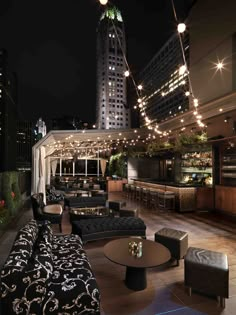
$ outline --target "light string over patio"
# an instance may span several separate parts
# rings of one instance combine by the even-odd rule
[[[193,108],[192,112],[196,123],[198,127],[203,128],[207,126],[202,122],[202,116],[199,112],[198,108],[199,104],[198,99],[194,96],[192,84],[190,76],[190,72],[188,68],[185,53],[182,35],[186,30],[186,25],[183,23],[179,23],[178,20],[174,3],[174,0],[171,0],[171,4],[174,15],[179,40],[183,63],[175,72],[173,75],[177,78],[178,84],[173,85],[169,84],[169,89],[164,90],[160,88],[148,95],[143,94],[147,91],[142,84],[137,84],[133,76],[125,55],[122,49],[122,47],[114,21],[111,18],[111,22],[119,45],[122,52],[124,61],[127,69],[124,74],[125,77],[131,77],[138,98],[137,101],[137,105],[134,105],[134,109],[138,109],[140,113],[144,122],[144,126],[156,133],[162,138],[165,137],[169,137],[171,133],[172,135],[174,130],[165,130],[161,122],[158,123],[155,119],[150,118],[147,113],[148,103],[151,98],[158,93],[163,97],[164,97],[178,87],[181,86],[183,87],[183,92],[187,98],[189,96],[189,101]],[[183,132],[186,128],[189,123],[182,117],[180,120],[180,128],[179,126],[174,129],[177,131]],[[100,0],[100,4],[107,6],[112,5],[111,1]],[[179,106],[180,110],[179,114],[184,113],[181,110],[181,106]],[[178,114],[176,114],[172,117],[174,117]],[[176,136],[178,136],[178,132],[177,132]]]
[[[102,157],[107,157],[116,151],[125,152],[132,148],[133,150],[137,150],[146,146],[155,139],[155,135],[153,135],[146,129],[130,129],[128,130],[104,130],[99,133],[92,130],[88,130],[85,132],[78,132],[77,129],[75,134],[69,134],[65,135],[65,133],[54,133],[54,139],[56,140],[51,142],[46,145],[48,153],[47,156],[54,157],[77,158],[75,159],[88,158],[92,158],[98,155]]]

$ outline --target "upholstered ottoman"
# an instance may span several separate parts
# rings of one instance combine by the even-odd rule
[[[146,239],[146,226],[143,221],[139,218],[133,217],[106,217],[104,218],[98,218],[75,221],[72,222],[72,233],[77,234],[81,237],[84,243],[89,241],[111,237],[122,236],[140,236]]]
[[[182,231],[169,228],[162,228],[162,229],[155,233],[155,241],[160,243],[165,246],[169,249],[171,253],[171,257],[176,259],[177,260],[177,264],[179,267],[179,260],[183,258],[185,255],[187,251],[188,247],[188,236],[187,232]]]
[[[227,255],[226,254],[198,248],[190,247],[188,250],[184,260],[184,270],[185,284],[189,289],[189,295],[191,295],[192,288],[200,291],[207,294],[211,295],[215,295],[220,297],[220,305],[225,308],[225,298],[228,298],[229,290],[229,275]]]
[[[122,217],[138,217],[138,209],[126,209],[122,208],[121,210],[120,208],[119,216]]]

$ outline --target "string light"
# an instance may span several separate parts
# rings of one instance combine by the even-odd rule
[[[102,5],[106,5],[108,2],[108,0],[99,0],[100,4]]]
[[[182,33],[186,32],[186,27],[185,23],[177,23],[177,28],[182,54],[183,61],[183,65],[180,66],[178,70],[179,76],[178,83],[173,84],[173,82],[169,84],[169,89],[163,90],[163,88],[160,88],[154,92],[149,96],[141,96],[141,91],[143,88],[142,84],[137,85],[134,79],[131,71],[122,48],[121,42],[116,29],[116,25],[114,24],[113,20],[111,20],[118,43],[122,52],[125,64],[127,69],[124,73],[124,77],[131,77],[138,97],[137,101],[139,105],[137,106],[133,106],[134,109],[139,109],[142,116],[145,122],[145,125],[159,134],[168,135],[165,131],[158,130],[157,124],[147,116],[146,111],[147,103],[148,99],[154,95],[159,92],[162,97],[166,95],[171,92],[179,86],[186,84],[185,75],[188,79],[189,87],[189,91],[184,92],[186,97],[190,97],[190,101],[192,101],[194,106],[193,112],[194,116],[202,117],[198,112],[197,108],[198,106],[198,99],[194,97],[189,71],[188,71],[182,39]],[[170,0],[172,1],[172,6],[176,23],[178,21],[174,4],[174,0]],[[218,70],[223,69],[223,62],[219,62],[216,66]],[[204,126],[200,119],[196,119],[199,126]],[[100,3],[104,5],[109,1],[104,0],[100,0]],[[176,116],[176,113],[170,113],[171,117]],[[180,111],[183,112],[183,108],[179,108]]]
[[[183,23],[179,23],[177,28],[179,33],[181,33],[185,32],[186,28],[186,25]]]

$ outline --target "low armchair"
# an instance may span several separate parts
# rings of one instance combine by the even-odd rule
[[[40,221],[50,221],[52,225],[53,224],[59,224],[60,233],[61,231],[62,233],[62,229],[61,225],[63,209],[61,204],[56,204],[58,203],[47,205],[45,205],[43,201],[43,193],[32,194],[31,199],[32,207],[34,219]]]

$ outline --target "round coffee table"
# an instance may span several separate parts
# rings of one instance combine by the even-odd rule
[[[133,290],[138,291],[143,290],[147,287],[146,272],[146,268],[155,267],[163,264],[170,260],[171,256],[170,251],[163,245],[153,241],[137,238],[124,238],[120,239],[114,240],[108,243],[104,247],[104,254],[107,258],[113,262],[121,265],[126,266],[126,274],[125,283],[127,287]],[[129,243],[132,241],[139,243],[141,240],[142,244],[142,256],[139,258],[131,255],[129,251]]]

